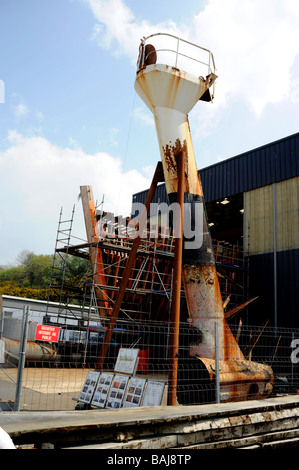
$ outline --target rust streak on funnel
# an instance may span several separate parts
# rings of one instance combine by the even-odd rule
[[[201,66],[206,64],[206,74],[184,71],[178,67],[182,57],[186,60],[186,54],[179,55],[179,45],[185,41],[167,34],[165,39],[174,38],[177,42],[177,46],[168,52],[177,51],[174,66],[159,60],[161,51],[165,52],[165,47],[155,48],[154,61],[146,60],[145,53],[147,42],[151,40],[151,47],[147,49],[153,54],[155,43],[164,35],[153,35],[141,42],[135,86],[135,90],[154,115],[167,193],[170,203],[177,201],[180,184],[183,177],[185,187],[184,200],[187,210],[184,209],[184,218],[194,230],[198,224],[197,216],[199,207],[203,208],[202,214],[201,241],[197,240],[198,230],[194,231],[193,244],[185,237],[182,252],[182,275],[193,335],[193,339],[187,359],[193,368],[195,377],[199,384],[199,372],[203,371],[212,382],[215,378],[215,321],[218,325],[218,339],[220,390],[220,400],[230,401],[268,396],[272,389],[273,379],[272,369],[266,365],[254,363],[245,359],[226,321],[218,280],[211,236],[209,230],[201,181],[197,169],[188,119],[188,114],[198,101],[212,101],[214,96],[214,84],[216,79],[213,55],[207,50],[194,45],[196,55],[199,50],[208,54],[207,62],[194,60]],[[178,156],[183,153],[185,157],[184,166],[184,175],[179,173]],[[179,397],[182,404],[191,404],[188,398],[182,392]],[[183,376],[180,381],[188,380],[188,376]],[[170,377],[170,385],[173,386],[173,377]],[[172,395],[171,404],[175,404]],[[173,370],[174,377],[177,370]]]

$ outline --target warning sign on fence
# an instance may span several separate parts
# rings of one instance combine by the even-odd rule
[[[53,342],[58,342],[60,328],[47,325],[37,325],[35,336],[35,340]]]

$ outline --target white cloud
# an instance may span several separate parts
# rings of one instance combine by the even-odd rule
[[[295,59],[299,52],[299,4],[297,0],[262,0],[225,0],[209,0],[203,10],[189,20],[188,28],[185,24],[176,24],[172,21],[152,24],[145,19],[138,21],[123,0],[87,0],[97,21],[96,36],[99,44],[115,53],[128,55],[132,62],[136,63],[140,38],[158,32],[169,32],[196,43],[211,50],[214,54],[219,78],[217,82],[215,105],[219,107],[232,102],[243,101],[259,116],[269,103],[277,103],[290,97],[291,89],[291,69]]]
[[[155,172],[156,167],[153,165],[148,165],[143,168],[143,171],[147,178],[148,177],[151,181]],[[145,189],[147,188],[142,188]]]
[[[171,20],[158,23],[153,25],[145,19],[139,22],[135,18],[134,14],[123,0],[86,0],[90,7],[97,21],[92,32],[92,39],[96,40],[101,47],[111,50],[114,55],[124,54],[130,57],[133,64],[136,64],[140,40],[143,37],[157,32],[164,31],[171,32],[178,35],[179,31],[176,24]]]
[[[209,47],[214,51],[219,74],[217,101],[241,100],[252,106],[258,116],[268,103],[276,103],[283,100],[289,96],[291,68],[299,51],[299,31],[298,27],[299,11],[299,5],[290,0],[283,2],[275,0],[265,0],[261,2],[254,0],[243,2],[228,0],[224,2],[217,0],[210,0],[205,10],[197,15],[194,22],[204,41],[209,43]]]
[[[81,150],[80,144],[71,136],[70,136],[68,141],[69,145],[72,149]]]
[[[109,131],[110,144],[113,146],[118,146],[117,136],[119,133],[119,129],[115,128],[110,128]]]
[[[1,213],[0,236],[3,241],[7,235],[7,226],[12,237],[18,235],[21,239],[14,247],[17,251],[14,256],[23,249],[30,249],[36,253],[40,248],[41,252],[45,252],[54,246],[58,217],[61,206],[70,211],[73,205],[77,203],[77,198],[81,185],[92,185],[95,199],[101,201],[104,194],[105,205],[104,209],[109,211],[127,216],[130,212],[132,194],[149,186],[150,179],[137,171],[124,171],[121,160],[107,153],[101,152],[94,154],[86,154],[79,148],[63,148],[53,145],[46,139],[42,137],[36,137],[26,138],[14,130],[10,130],[8,138],[12,146],[0,154],[0,160],[2,180],[0,206]],[[5,259],[8,254],[3,242],[2,247],[5,251],[0,254],[0,265],[8,261],[13,261],[12,257]],[[81,207],[79,207],[79,226],[84,229],[84,224]]]
[[[13,111],[16,117],[19,119],[28,115],[29,111],[29,108],[25,105],[22,103],[19,104],[13,107]]]
[[[15,130],[9,130],[7,138],[8,141],[14,143],[19,143],[23,142],[23,136]]]
[[[140,108],[142,107],[135,108],[133,113],[134,117],[135,118],[144,123],[147,125],[152,126],[155,124],[153,116],[149,110],[144,106],[144,107]]]
[[[129,213],[132,193],[147,187],[149,181],[137,171],[123,171],[121,159],[104,152],[100,152],[93,154],[87,154],[79,148],[62,148],[52,144],[46,139],[42,137],[25,138],[15,131],[10,131],[9,135],[10,141],[14,143],[11,147],[0,155],[2,173],[13,171],[13,182],[25,196],[24,203],[24,209],[29,213],[37,208],[42,211],[46,207],[54,200],[59,204],[63,204],[64,200],[70,201],[78,191],[80,185],[89,184],[93,185],[95,194],[105,194],[105,200],[108,205],[107,209],[116,212],[120,210]]]
[[[295,79],[293,80],[292,80],[290,88],[290,98],[293,103],[299,103],[299,79]]]

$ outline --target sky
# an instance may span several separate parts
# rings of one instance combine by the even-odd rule
[[[92,185],[95,201],[106,210],[126,216],[130,213],[132,194],[148,188],[160,155],[153,117],[134,90],[139,43],[142,37],[157,33],[170,33],[212,51],[215,59],[217,78],[214,102],[197,104],[190,113],[189,122],[198,169],[202,168],[298,132],[299,124],[299,0],[154,0],[147,2],[140,0],[0,0],[0,266],[14,265],[20,252],[28,250],[38,254],[54,254],[59,216],[62,207],[62,220],[69,220],[75,205],[72,234],[78,237],[78,243],[86,238],[82,208],[78,197],[81,185]]]

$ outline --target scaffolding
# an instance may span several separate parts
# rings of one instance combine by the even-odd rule
[[[59,357],[68,357],[67,361],[78,360],[78,364],[86,364],[87,351],[96,340],[91,339],[108,328],[119,288],[134,241],[134,231],[130,224],[130,218],[119,216],[100,210],[95,206],[92,222],[92,237],[85,240],[80,239],[72,233],[75,210],[74,206],[70,217],[64,220],[62,208],[59,217],[48,300],[59,302],[59,313],[56,319],[57,324],[68,333],[68,339],[71,330],[80,336],[81,346],[80,355],[77,345],[64,339]],[[174,254],[175,239],[168,227],[158,226],[149,220],[147,224],[134,259],[133,266],[126,287],[115,327],[115,344],[128,347],[137,344],[145,351],[148,347],[147,328],[163,328],[164,346],[169,343],[169,334],[165,336],[165,331],[169,331],[172,303]],[[234,324],[235,314],[241,304],[245,307],[248,300],[248,258],[240,247],[218,243],[214,247],[216,263],[223,300],[230,323]],[[181,289],[180,322],[182,328],[191,329],[188,325],[188,310],[183,285]],[[99,345],[92,354],[94,362],[88,365],[96,367],[99,350]],[[161,363],[168,360],[167,347],[159,359]],[[124,340],[124,334],[119,340],[119,332],[123,330],[124,324],[126,331],[131,331]],[[114,353],[107,356],[107,368],[115,357]],[[74,277],[74,266],[81,271]],[[46,316],[45,322],[52,322],[56,321]],[[155,354],[153,360],[159,360]]]
[[[66,245],[63,238],[57,237],[50,286],[50,291],[59,290],[59,302],[61,306],[61,312],[71,310],[70,305],[74,302],[86,306],[93,302],[92,309],[96,318],[109,318],[112,310],[116,295],[134,239],[121,235],[127,228],[122,224],[117,223],[114,234],[101,230],[98,241],[75,244],[71,242],[72,238],[71,231]],[[163,227],[156,227],[148,223],[148,229],[141,241],[130,277],[121,311],[124,316],[133,320],[168,321],[171,301],[174,251],[174,235],[166,236]],[[214,246],[218,274],[220,282],[223,301],[226,305],[226,310],[230,311],[248,300],[248,258],[241,248],[233,245],[222,245],[218,243]],[[88,261],[85,272],[75,285],[69,283],[69,276],[73,275],[69,261],[70,257],[76,257]],[[100,313],[95,313],[95,291],[97,287],[106,295],[103,300],[105,315],[101,317]],[[101,251],[102,257],[101,263],[92,267],[89,253],[93,249]],[[186,320],[187,313],[184,298],[184,291],[182,287],[181,296],[182,304],[181,308],[182,316],[182,321]],[[95,273],[97,269],[102,275],[102,283],[95,283]],[[158,233],[159,237],[151,238],[151,233]],[[63,233],[59,228],[58,234]],[[111,214],[111,218],[118,219]]]

